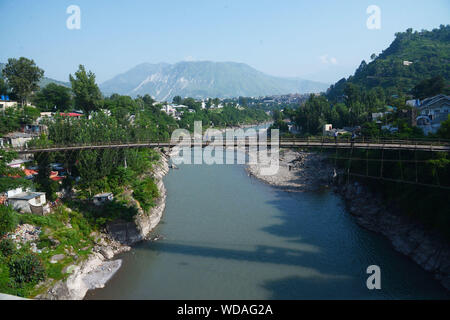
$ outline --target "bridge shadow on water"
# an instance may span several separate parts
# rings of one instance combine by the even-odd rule
[[[290,299],[339,298],[338,292],[343,282],[354,281],[354,277],[344,268],[338,267],[332,262],[337,252],[333,252],[334,248],[330,248],[326,246],[333,234],[333,225],[324,226],[323,224],[328,215],[334,215],[342,210],[341,204],[336,197],[330,197],[329,193],[315,194],[306,194],[290,193],[262,184],[258,181],[259,187],[269,189],[272,195],[267,202],[270,206],[275,207],[277,214],[276,219],[277,223],[266,226],[259,230],[275,237],[272,245],[260,244],[256,243],[245,248],[223,247],[219,244],[207,246],[203,244],[165,240],[160,242],[153,243],[145,248],[152,251],[219,259],[226,259],[254,263],[255,272],[258,273],[258,264],[272,264],[274,269],[273,277],[260,281],[259,286],[268,293],[268,299]],[[322,232],[327,234],[324,241],[317,241]]]
[[[280,279],[266,280],[262,286],[270,292],[270,299],[340,299],[347,298],[358,299],[365,283],[361,282],[359,273],[347,267],[355,262],[347,253],[348,245],[344,243],[349,239],[341,234],[346,232],[345,225],[353,222],[348,217],[344,217],[345,211],[343,202],[329,190],[314,192],[288,192],[280,188],[272,187],[276,196],[267,202],[277,209],[279,223],[264,227],[263,231],[280,238],[294,246],[303,246],[307,243],[312,244],[316,248],[315,252],[304,256],[300,260],[301,265],[307,265],[316,270],[320,270],[320,275],[311,276],[295,275],[288,275]]]

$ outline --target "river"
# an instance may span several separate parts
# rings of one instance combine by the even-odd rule
[[[180,165],[180,170],[171,170],[164,180],[168,193],[166,207],[162,221],[153,233],[164,236],[164,240],[140,243],[129,252],[117,257],[123,259],[123,266],[104,288],[88,292],[86,299],[431,299],[449,299],[450,295],[430,274],[424,271],[406,257],[394,251],[389,242],[381,236],[361,228],[347,212],[342,200],[330,190],[317,193],[287,193],[248,176],[243,165],[205,165]],[[368,265],[378,265],[381,269],[381,290],[368,290],[366,286]]]

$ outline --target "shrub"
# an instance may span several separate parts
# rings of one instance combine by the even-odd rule
[[[12,255],[16,250],[16,246],[14,242],[10,239],[2,239],[4,240],[0,241],[0,252],[4,257],[8,257]]]
[[[19,284],[30,283],[36,283],[45,279],[45,275],[46,275],[44,267],[41,261],[35,254],[29,253],[25,253],[21,255],[16,255],[12,256],[8,264],[9,268],[9,273],[12,278],[15,282]]]
[[[147,211],[150,207],[154,205],[153,200],[159,196],[159,192],[157,187],[152,178],[146,178],[141,181],[136,183],[134,187],[133,196],[140,204],[144,211]]]
[[[5,234],[9,232],[14,231],[18,223],[18,220],[16,212],[10,207],[4,206],[0,206],[0,237],[4,236]]]
[[[11,281],[10,279],[9,270],[8,266],[4,260],[0,256],[0,292],[4,293],[8,293],[10,286]]]

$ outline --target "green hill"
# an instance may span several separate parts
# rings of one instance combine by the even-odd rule
[[[391,94],[410,94],[412,89],[421,81],[427,79],[437,76],[441,76],[448,82],[450,78],[450,25],[445,26],[441,25],[439,29],[435,29],[431,31],[423,31],[419,32],[409,29],[405,32],[397,33],[395,39],[392,44],[370,63],[363,61],[353,76],[351,76],[347,79],[342,79],[328,89],[327,94],[329,99],[334,100],[343,94],[346,84],[351,83],[359,86],[363,89],[370,89],[376,87],[381,87]]]

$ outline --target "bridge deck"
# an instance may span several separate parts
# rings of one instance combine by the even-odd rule
[[[313,139],[282,139],[278,142],[273,144],[270,140],[266,142],[268,147],[275,147],[277,146],[281,148],[300,147],[329,148],[339,148],[344,149],[353,148],[357,149],[396,150],[411,150],[441,152],[450,152],[450,143],[439,141],[387,140],[363,141],[357,140],[353,143],[349,141],[339,141],[337,142],[329,140]],[[127,143],[119,142],[79,145],[54,146],[43,148],[35,148],[13,149],[20,154],[26,154],[42,152],[62,152],[80,150],[107,149],[114,148],[144,148],[167,147],[173,147],[178,144],[174,142],[160,142],[150,141],[146,142]],[[217,146],[230,147],[245,147],[252,148],[263,147],[265,144],[258,145],[256,141],[235,140],[234,143],[225,142],[194,142],[189,145],[195,147]]]

